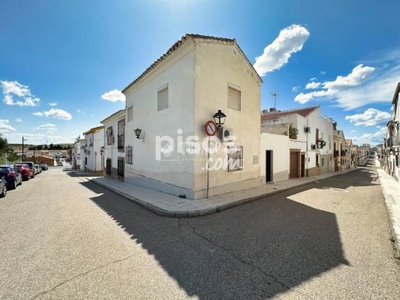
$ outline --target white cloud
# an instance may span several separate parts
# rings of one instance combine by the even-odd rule
[[[57,104],[57,103],[53,102],[48,104],[51,106],[53,107],[58,105]]]
[[[344,118],[349,121],[355,125],[356,126],[363,126],[367,127],[372,126],[384,126],[391,118],[391,114],[387,112],[380,111],[376,109],[372,108],[369,108],[361,114],[356,114],[348,116]]]
[[[57,126],[54,124],[45,124],[41,125],[35,129],[41,130],[44,130],[53,131],[57,130]]]
[[[18,118],[16,118],[15,121],[21,123],[22,121],[22,119]]]
[[[298,93],[297,92],[302,88],[300,86],[296,86],[292,88],[292,92]]]
[[[312,100],[315,98],[326,97],[329,99],[335,99],[339,106],[348,109],[359,107],[368,103],[358,103],[353,99],[347,97],[349,92],[354,97],[354,91],[360,94],[359,88],[365,84],[375,70],[375,68],[367,66],[360,64],[353,69],[351,73],[346,76],[339,76],[333,81],[327,81],[321,84],[320,86],[322,90],[310,92],[311,93],[301,93],[295,97],[295,101],[303,104]],[[357,99],[359,99],[366,96],[366,93],[358,95]],[[373,84],[373,80],[368,84]]]
[[[325,75],[326,73],[326,71],[320,71],[320,75]]]
[[[316,88],[320,87],[321,83],[317,82],[311,82],[306,85],[306,89],[318,89]]]
[[[70,120],[72,119],[72,115],[68,112],[61,109],[53,109],[53,108],[48,111],[42,112],[37,112],[33,113],[33,115],[40,116],[44,116],[50,118],[54,118],[64,120]]]
[[[295,101],[301,103],[299,104],[304,104],[316,97],[323,97],[328,96],[328,92],[326,91],[321,90],[319,91],[315,91],[308,93],[301,93],[295,97]]]
[[[372,145],[381,144],[386,136],[387,129],[384,125],[383,127],[379,127],[377,132],[371,133],[366,133],[359,137],[352,137],[353,143],[354,144],[363,145],[361,144],[367,143]]]
[[[125,95],[120,91],[116,89],[115,89],[113,90],[112,90],[103,94],[101,97],[103,100],[107,100],[113,102],[121,101],[124,102],[125,100]]]
[[[11,126],[9,122],[9,120],[1,119],[0,120],[0,133],[5,134],[10,134],[15,132],[17,130]]]
[[[312,82],[312,81],[316,81],[317,79],[317,77],[313,77],[309,80]]]
[[[16,81],[0,81],[0,83],[3,89],[3,96],[4,94],[3,102],[7,105],[28,106],[34,107],[39,105],[40,99],[32,95],[30,91],[28,86],[24,86]],[[13,99],[17,96],[17,100]]]
[[[12,94],[17,96],[20,97],[30,96],[32,94],[31,93],[28,86],[21,85],[21,84],[16,81],[0,81],[1,84],[3,89],[3,94],[8,95]]]
[[[374,72],[375,68],[367,66],[363,66],[361,63],[360,65],[356,66],[349,75],[342,77],[344,76],[338,76],[335,81],[326,82],[323,84],[325,89],[330,89],[336,91],[346,90],[346,89],[358,86],[363,83],[364,83],[367,78]]]
[[[80,114],[82,114],[86,115],[87,114],[82,111],[78,109],[77,108],[77,112]]]
[[[257,57],[254,67],[261,77],[268,73],[281,68],[281,67],[287,63],[292,54],[302,50],[303,45],[310,35],[309,31],[305,28],[299,25],[292,25],[280,31],[279,35],[270,45],[266,46],[261,56]]]

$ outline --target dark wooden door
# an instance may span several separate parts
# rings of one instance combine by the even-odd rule
[[[290,179],[293,178],[298,178],[299,159],[298,152],[293,151],[291,152],[290,153]]]

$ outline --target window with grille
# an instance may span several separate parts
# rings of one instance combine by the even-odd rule
[[[168,107],[168,87],[167,87],[158,91],[158,96],[157,103],[158,111],[169,108]]]
[[[240,111],[241,109],[241,91],[232,87],[228,87],[228,107],[232,109]]]
[[[122,158],[118,158],[118,167],[117,172],[119,176],[124,176],[124,159]]]
[[[126,148],[126,162],[127,164],[131,164],[133,163],[132,160],[133,162],[132,155],[132,148],[133,147],[129,146],[127,147]]]
[[[243,146],[239,146],[229,147],[228,145],[228,172],[235,171],[243,170]]]
[[[106,163],[106,172],[107,174],[111,174],[112,173],[111,170],[112,162],[111,158],[107,158]]]
[[[117,141],[118,145],[118,149],[122,149],[123,152],[124,146],[124,141],[125,123],[125,119],[118,121],[118,133],[117,137],[118,139]]]

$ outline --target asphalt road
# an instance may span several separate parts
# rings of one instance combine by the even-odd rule
[[[400,267],[398,261],[394,259],[387,214],[377,176],[372,166],[278,194],[212,215],[188,219],[178,219],[161,217],[91,182],[87,178],[71,176],[60,167],[54,167],[9,192],[6,198],[0,199],[0,299],[269,299],[400,299]]]

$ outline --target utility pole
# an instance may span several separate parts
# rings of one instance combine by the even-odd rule
[[[24,161],[24,141],[26,141],[28,140],[23,137],[22,138],[22,151],[21,158],[21,162]]]

